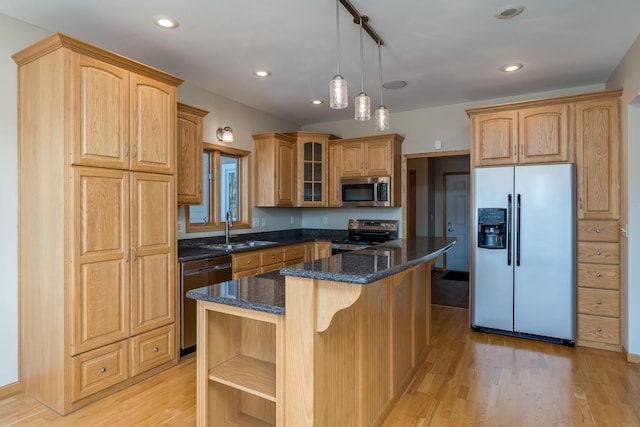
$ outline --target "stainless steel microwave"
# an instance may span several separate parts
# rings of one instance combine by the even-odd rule
[[[360,177],[358,178],[345,178],[341,179],[341,198],[342,206],[349,207],[371,207],[390,206],[391,196],[391,177]]]

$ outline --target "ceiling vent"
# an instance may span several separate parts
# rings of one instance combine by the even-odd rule
[[[502,8],[495,12],[494,16],[498,19],[509,19],[521,14],[524,9],[524,5],[511,5]]]

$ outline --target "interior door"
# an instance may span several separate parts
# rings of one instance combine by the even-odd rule
[[[470,222],[469,218],[470,208],[470,196],[469,173],[463,174],[449,174],[445,175],[445,236],[458,239],[456,245],[449,251],[445,254],[445,266],[447,270],[465,271],[469,271],[469,244]]]

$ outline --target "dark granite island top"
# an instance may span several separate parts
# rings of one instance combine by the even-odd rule
[[[281,270],[212,285],[192,290],[186,294],[189,298],[277,314],[285,314],[285,277],[290,276],[366,285],[398,273],[435,258],[447,251],[455,244],[455,239],[438,237],[414,237],[416,238],[394,240],[371,248],[347,252],[327,258],[286,267]]]

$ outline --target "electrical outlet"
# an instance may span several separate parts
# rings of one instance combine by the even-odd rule
[[[322,223],[326,225],[328,223],[328,219],[327,216],[323,216],[322,221]]]
[[[260,218],[253,218],[252,221],[252,227],[259,227],[260,225]]]
[[[438,150],[442,149],[442,141],[440,140],[436,140],[435,143],[435,149]]]
[[[294,224],[294,216],[291,216],[290,219],[290,223],[293,224]]]
[[[261,226],[264,227],[266,226],[266,218],[261,218]]]
[[[178,221],[177,224],[177,232],[179,232],[179,233],[183,231],[183,229],[182,222]]]

